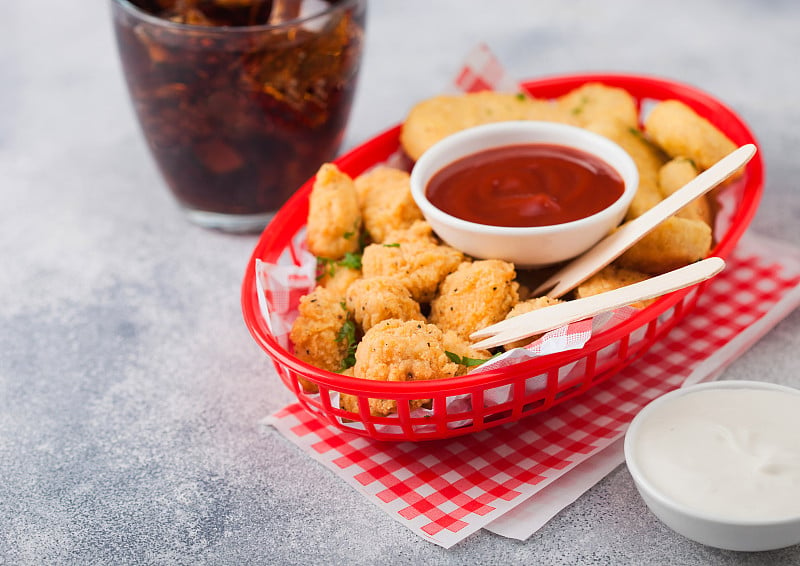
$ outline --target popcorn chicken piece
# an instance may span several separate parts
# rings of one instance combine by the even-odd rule
[[[433,232],[432,228],[428,222],[424,220],[417,220],[408,227],[389,231],[386,235],[383,243],[389,245],[400,243],[412,243],[436,245],[441,243]]]
[[[455,376],[459,369],[458,364],[451,362],[445,352],[443,332],[434,325],[419,321],[403,321],[395,319],[389,319],[379,323],[368,330],[357,347],[355,355],[356,361],[353,371],[354,378],[388,381],[412,381],[447,378]],[[374,416],[385,416],[397,411],[397,402],[393,400],[369,398],[370,413]],[[340,395],[340,407],[351,412],[358,412],[357,397],[350,395]],[[424,399],[410,401],[409,405],[411,410],[421,407],[429,401]]]
[[[357,252],[359,248],[359,234],[362,223],[355,186],[351,178],[342,172],[334,164],[324,164],[318,171],[309,199],[309,212],[307,222],[307,241],[309,249],[314,256],[330,259],[339,259],[349,252]]]
[[[455,355],[462,361],[466,360],[471,362],[478,360],[488,360],[493,356],[488,350],[482,349],[475,349],[470,342],[453,330],[446,330],[443,336],[443,344],[446,352]],[[478,364],[465,364],[460,362],[456,362],[459,368],[456,374],[458,376],[464,375],[481,366]]]
[[[419,303],[413,300],[409,291],[396,279],[385,276],[378,276],[369,278],[361,279],[351,284],[346,293],[346,302],[348,309],[352,312],[356,322],[366,331],[381,321],[391,319],[424,321],[425,317],[421,313]]]
[[[596,274],[578,286],[574,293],[576,298],[582,298],[592,296],[626,286],[635,283],[649,279],[651,276],[645,273],[623,268],[612,264],[606,267]],[[655,299],[640,301],[629,305],[637,308],[644,308],[653,303]]]
[[[446,331],[453,330],[465,338],[477,330],[504,319],[507,314],[518,301],[518,284],[515,280],[516,272],[513,264],[500,260],[482,260],[461,264],[456,271],[447,276],[442,283],[438,294],[431,304],[430,321]]]
[[[451,247],[443,245],[433,245],[423,242],[406,242],[408,243],[372,244],[365,248],[362,257],[362,270],[365,277],[387,276],[396,279],[409,290],[414,300],[420,303],[427,303],[433,298],[440,283],[448,274],[455,270],[464,259],[463,253]]]
[[[579,125],[584,126],[598,121],[617,120],[632,127],[638,127],[638,111],[635,99],[625,89],[609,86],[597,82],[584,84],[556,100],[558,105],[575,118]]]
[[[349,394],[344,393],[340,393],[339,398],[339,407],[344,410],[355,413],[359,413],[358,400],[357,396]],[[348,419],[343,419],[347,422],[353,422],[352,420]],[[350,375],[352,378],[352,371]]]
[[[410,187],[410,175],[405,171],[384,166],[380,166],[358,177],[354,180],[362,215],[364,228],[375,243],[381,243],[386,241],[386,236],[389,232],[410,227],[415,221],[423,220],[423,215],[413,199]]]
[[[302,297],[299,304],[299,314],[290,331],[290,338],[294,346],[294,353],[301,360],[321,369],[333,372],[341,371],[349,345],[345,341],[337,339],[342,328],[349,316],[340,296],[326,288],[317,287],[314,291]],[[302,378],[298,378],[306,393],[315,393],[318,389],[316,384]]]
[[[546,296],[542,296],[523,301],[516,304],[506,316],[506,320],[523,314],[549,306],[563,302],[559,299]],[[539,334],[507,344],[503,347],[507,351],[516,348],[523,347],[537,340],[543,334]]]
[[[615,142],[628,153],[636,164],[640,174],[657,176],[657,172],[667,159],[663,152],[646,138],[643,132],[636,127],[627,124],[619,120],[599,120],[588,124],[586,128]]]
[[[326,288],[339,297],[344,298],[349,287],[352,283],[362,278],[362,273],[360,269],[336,265],[330,265],[323,273],[318,282],[318,286]]]
[[[658,173],[661,167],[666,161],[664,154],[644,137],[643,133],[635,127],[618,120],[603,120],[589,123],[586,128],[615,142],[630,155],[636,165],[639,176],[639,186],[625,218],[629,220],[639,216],[663,200],[658,185]]]
[[[687,157],[693,160],[701,170],[705,170],[736,149],[736,145],[724,134],[707,120],[699,115],[687,105],[677,100],[667,100],[656,104],[645,120],[645,130],[650,138],[672,157]]]
[[[403,124],[400,139],[402,147],[411,159],[416,160],[432,145],[448,135],[470,127],[488,123],[512,120],[539,120],[559,122],[576,125],[576,121],[567,111],[550,101],[535,99],[521,93],[478,92],[465,94],[437,96],[420,102],[411,109]]]
[[[660,191],[656,179],[649,175],[642,178],[641,176],[637,190],[625,216],[625,220],[631,220],[640,216],[645,212],[652,208],[663,200],[660,195]]]
[[[675,158],[663,165],[659,171],[659,187],[664,198],[669,196],[695,178],[699,173],[694,164],[689,158]],[[711,226],[713,221],[712,210],[707,193],[692,201],[675,214],[679,217],[700,220]]]
[[[617,259],[617,264],[626,268],[651,274],[660,274],[689,264],[704,258],[708,255],[712,242],[712,232],[710,226],[698,220],[676,217],[670,217],[625,252]]]

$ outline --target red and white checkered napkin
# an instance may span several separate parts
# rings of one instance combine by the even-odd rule
[[[584,462],[575,473],[593,473],[589,460],[624,435],[627,425],[642,407],[656,397],[685,383],[715,378],[721,370],[800,303],[800,249],[750,236],[743,240],[724,271],[712,281],[696,308],[640,360],[578,397],[519,422],[456,439],[419,443],[381,443],[328,426],[293,403],[265,420],[399,522],[421,536],[447,548],[525,502],[528,509],[538,505],[537,493]],[[549,489],[537,514],[549,518],[577,497],[569,482],[563,482],[569,492],[561,495]],[[572,483],[582,484],[581,491],[593,484],[574,478]]]
[[[488,90],[495,90],[501,92],[516,92],[519,88],[519,83],[514,77],[510,75],[486,44],[480,43],[469,52],[461,68],[453,80],[452,89],[461,92],[473,93]]]

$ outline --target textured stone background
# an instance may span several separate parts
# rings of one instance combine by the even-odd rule
[[[241,322],[239,284],[256,237],[223,235],[186,224],[163,184],[140,136],[122,81],[106,1],[55,2],[28,0],[0,4],[0,564],[243,564],[376,563],[439,564],[493,563],[558,564],[798,564],[800,548],[754,555],[723,552],[697,545],[672,533],[645,510],[623,465],[524,544],[481,532],[447,552],[405,530],[271,430],[260,428],[258,420],[292,400]],[[413,102],[439,92],[477,41],[485,41],[518,77],[591,70],[631,71],[670,77],[699,86],[727,102],[750,123],[761,143],[768,175],[763,204],[752,226],[760,234],[798,243],[800,151],[799,3],[786,0],[662,2],[614,1],[415,1],[371,3],[367,53],[346,146],[351,147],[401,120]],[[800,313],[793,313],[725,372],[724,379],[766,379],[800,387]]]

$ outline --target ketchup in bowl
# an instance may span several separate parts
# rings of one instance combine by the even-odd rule
[[[631,156],[608,138],[575,126],[543,121],[507,121],[472,127],[445,137],[423,153],[413,166],[410,179],[412,196],[436,234],[447,244],[474,258],[503,260],[525,268],[541,267],[565,261],[584,253],[620,224],[638,188],[638,170]]]
[[[455,217],[472,222],[495,226],[518,227],[545,226],[565,223],[585,218],[605,209],[622,196],[624,189],[623,178],[611,165],[594,155],[576,148],[561,145],[536,143],[511,145],[491,148],[469,155],[451,163],[433,175],[427,185],[426,196],[435,207]]]

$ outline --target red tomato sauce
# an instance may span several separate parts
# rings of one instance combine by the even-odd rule
[[[426,197],[437,208],[455,217],[480,224],[510,227],[525,227],[555,225],[587,217],[608,207],[623,194],[624,184],[621,175],[611,166],[597,157],[580,150],[564,146],[544,144],[519,144],[485,150],[463,158],[445,167],[432,176],[426,189]]]

